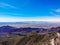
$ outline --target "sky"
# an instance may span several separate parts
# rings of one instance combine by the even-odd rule
[[[14,22],[27,21],[43,21],[56,22],[60,22],[60,0],[0,0],[0,22]]]

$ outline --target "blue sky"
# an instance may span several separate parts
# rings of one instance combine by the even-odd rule
[[[10,22],[23,21],[52,21],[55,22],[53,21],[60,22],[60,0],[0,0],[0,22]]]

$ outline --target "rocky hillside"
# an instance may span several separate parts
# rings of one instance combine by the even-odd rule
[[[25,28],[17,28],[9,26],[4,26],[0,27],[0,45],[56,45],[54,44],[59,45],[60,45],[60,27],[55,27],[47,29],[41,28],[29,28],[31,27]]]

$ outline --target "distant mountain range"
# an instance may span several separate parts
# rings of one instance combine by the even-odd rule
[[[22,27],[26,27],[37,28],[48,28],[55,27],[59,27],[60,26],[60,22],[49,22],[37,21],[27,21],[25,22],[0,22],[0,27],[3,26],[7,26],[8,25],[14,27],[18,27],[18,28]]]
[[[60,30],[60,27],[54,27],[45,29],[47,28],[34,28],[28,27],[18,28],[10,26],[6,25],[8,26],[4,26],[0,27],[0,32],[9,32],[7,33],[14,32],[24,32],[28,33],[29,32],[51,32]]]
[[[22,32],[20,31],[31,32],[33,30],[39,30],[44,28],[29,28],[31,27],[23,28],[17,28],[10,26],[3,26],[1,27],[0,28],[0,32]]]

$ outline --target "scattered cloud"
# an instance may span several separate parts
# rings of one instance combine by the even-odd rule
[[[9,12],[0,12],[0,16],[12,16],[17,17],[20,16],[18,17],[22,16],[21,17],[25,14],[21,14]]]
[[[60,16],[60,9],[54,9],[50,12],[49,12],[51,15],[56,16]]]
[[[52,12],[50,12],[51,15],[56,16],[60,16],[59,14]]]
[[[11,8],[18,9],[16,7],[6,3],[0,2],[0,7],[3,8]]]
[[[60,12],[60,9],[56,9],[55,12]]]
[[[52,12],[48,12],[53,15],[55,14]]]

